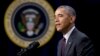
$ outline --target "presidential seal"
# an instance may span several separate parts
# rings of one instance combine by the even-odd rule
[[[55,31],[54,18],[54,12],[52,8],[49,4],[49,3],[44,0],[14,0],[9,6],[5,14],[4,21],[4,27],[7,34],[10,40],[17,45],[23,48],[25,48],[29,46],[29,44],[30,44],[35,41],[37,41],[41,44],[40,45],[39,47],[40,47],[47,43],[52,37]]]

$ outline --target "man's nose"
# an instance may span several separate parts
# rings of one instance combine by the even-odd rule
[[[58,22],[59,21],[57,17],[55,17],[55,22]]]

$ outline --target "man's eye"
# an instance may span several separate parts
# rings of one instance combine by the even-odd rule
[[[63,15],[61,14],[59,14],[59,17],[63,17]]]

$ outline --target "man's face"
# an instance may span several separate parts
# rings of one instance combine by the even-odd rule
[[[66,12],[64,8],[58,8],[55,12],[55,23],[57,31],[62,32],[63,32],[68,29],[72,22],[71,21],[72,16],[68,14],[70,13],[67,11]]]

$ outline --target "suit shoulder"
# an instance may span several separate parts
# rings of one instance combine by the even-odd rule
[[[74,34],[76,35],[76,40],[81,40],[79,41],[84,40],[86,39],[89,40],[89,37],[84,33],[80,31],[78,31]]]
[[[91,41],[88,36],[84,33],[77,30],[74,34],[74,39],[73,37],[74,40],[73,41],[78,45],[83,44],[81,43],[91,42]]]

